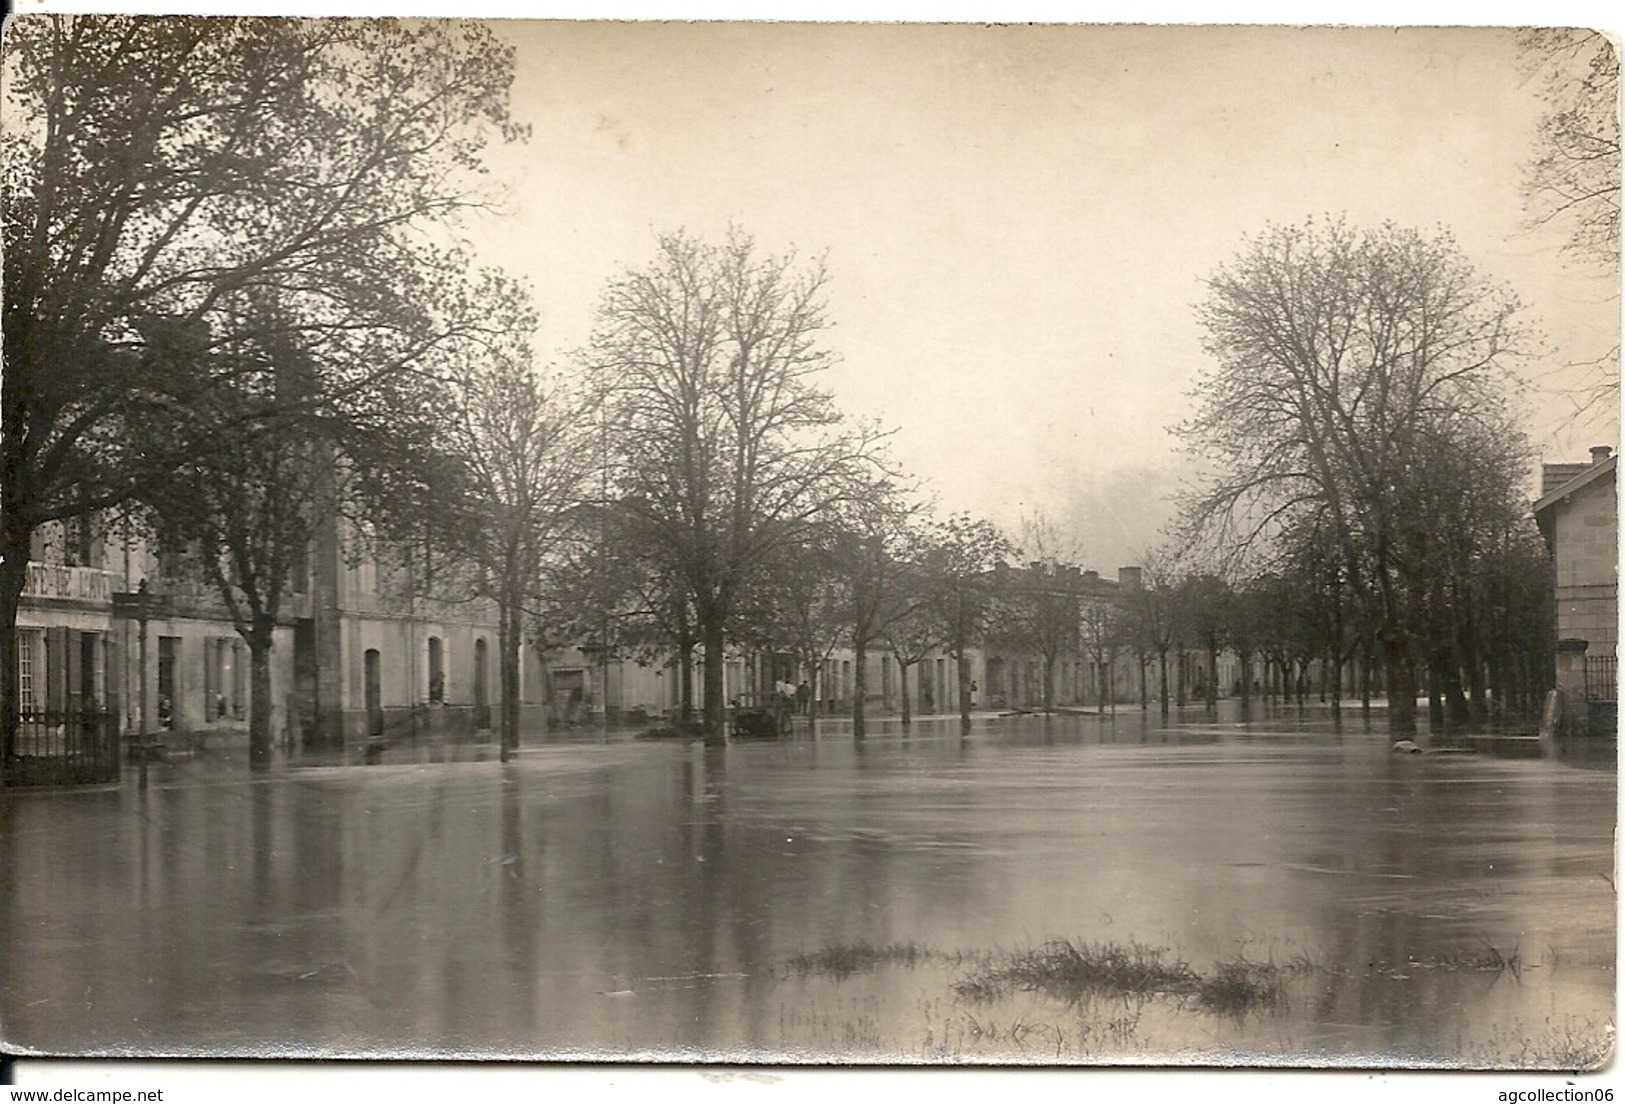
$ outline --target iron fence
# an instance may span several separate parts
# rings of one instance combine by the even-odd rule
[[[117,715],[110,712],[78,711],[23,711],[18,718],[15,739],[5,758],[3,767],[5,784],[13,786],[82,784],[115,782],[119,779],[120,759]]]
[[[1588,701],[1617,701],[1618,691],[1617,656],[1587,656],[1585,663],[1585,695]]]

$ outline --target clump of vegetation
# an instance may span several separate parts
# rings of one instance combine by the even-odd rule
[[[1214,973],[1200,979],[1195,994],[1196,1003],[1205,1011],[1239,1018],[1247,1013],[1276,1007],[1282,996],[1282,969],[1273,963],[1256,963],[1242,958],[1231,962],[1217,964]]]
[[[1199,978],[1184,961],[1165,959],[1166,949],[1137,944],[1078,944],[1056,939],[1037,948],[1016,952],[953,984],[955,992],[966,999],[992,1001],[1012,989],[1035,992],[1067,1002],[1077,1002],[1092,996],[1150,996],[1193,991]]]
[[[1145,999],[1167,997],[1190,1001],[1203,1011],[1237,1017],[1274,1008],[1283,1000],[1284,978],[1313,969],[1308,959],[1301,955],[1284,965],[1241,958],[1216,964],[1211,974],[1200,974],[1182,960],[1170,957],[1167,949],[1139,944],[1076,944],[1061,939],[985,962],[980,970],[954,983],[955,994],[970,1002],[985,1003],[997,1000],[1013,990],[1037,993],[1072,1004],[1100,996]]]
[[[815,952],[801,954],[789,959],[788,968],[801,975],[817,974],[834,977],[838,980],[858,974],[871,972],[882,965],[897,965],[912,966],[928,958],[939,957],[937,953],[912,942],[875,945],[865,942],[829,945]]]
[[[1612,1024],[1596,1022],[1589,1018],[1566,1017],[1559,1023],[1548,1017],[1542,1030],[1538,1034],[1529,1032],[1520,1023],[1512,1030],[1500,1030],[1483,1044],[1470,1048],[1464,1057],[1467,1067],[1535,1069],[1573,1072],[1579,1074],[1599,1071],[1612,1060],[1617,1032]]]

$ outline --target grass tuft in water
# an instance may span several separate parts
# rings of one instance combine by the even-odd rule
[[[872,971],[883,965],[913,966],[928,958],[936,957],[936,953],[913,942],[876,945],[865,942],[829,945],[817,951],[794,956],[788,963],[789,969],[801,975],[822,975],[840,979]]]
[[[992,1001],[1012,990],[1029,991],[1073,1003],[1092,996],[1151,996],[1192,991],[1200,979],[1184,961],[1166,959],[1167,949],[1138,944],[1078,944],[1056,939],[1037,948],[1016,952],[953,984],[957,995],[973,1001]]]
[[[1273,963],[1259,963],[1238,959],[1232,962],[1218,963],[1211,975],[1201,978],[1195,992],[1196,1003],[1205,1011],[1238,1018],[1250,1013],[1274,1008],[1280,1003],[1282,996],[1282,970]]]
[[[1612,1061],[1616,1040],[1616,1031],[1612,1023],[1598,1023],[1588,1018],[1565,1017],[1560,1023],[1548,1017],[1542,1030],[1537,1033],[1528,1031],[1520,1024],[1512,1031],[1499,1031],[1484,1044],[1468,1049],[1465,1058],[1468,1066],[1569,1071],[1579,1074],[1598,1072]]]
[[[1014,991],[1033,992],[1071,1004],[1098,997],[1151,999],[1163,996],[1191,1002],[1202,1011],[1234,1017],[1274,1009],[1282,1002],[1285,978],[1314,969],[1308,959],[1300,956],[1284,965],[1241,958],[1216,964],[1211,974],[1200,974],[1164,948],[1135,943],[1079,944],[1059,939],[1036,948],[984,959],[980,969],[952,984],[957,996],[972,1003],[992,1003]]]

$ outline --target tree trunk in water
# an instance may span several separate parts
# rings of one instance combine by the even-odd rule
[[[1044,712],[1049,713],[1053,712],[1054,706],[1054,657],[1044,657],[1043,683],[1043,698]]]
[[[1384,664],[1384,687],[1388,698],[1389,728],[1391,734],[1408,735],[1416,733],[1416,690],[1414,666],[1411,659],[1408,639],[1403,633],[1395,631],[1385,635],[1383,640]]]
[[[910,665],[899,660],[898,664],[899,674],[899,683],[901,698],[901,714],[900,721],[903,727],[910,727],[912,718],[909,688],[908,672]]]
[[[682,640],[679,644],[680,721],[686,724],[692,721],[693,713],[693,683],[692,660],[695,642],[691,640]]]
[[[1168,676],[1167,651],[1159,651],[1159,701],[1161,715],[1166,718],[1170,711]]]
[[[963,727],[970,725],[970,697],[968,672],[969,668],[966,656],[962,650],[956,657],[956,671],[958,687],[959,712]]]
[[[263,770],[269,767],[272,759],[272,678],[271,657],[273,645],[272,625],[255,625],[247,641],[250,653],[251,681],[249,740],[249,758],[251,770]]]
[[[702,625],[704,656],[703,687],[703,700],[705,735],[706,746],[726,746],[726,711],[724,669],[725,636],[721,618],[716,618],[714,623]]]
[[[1504,658],[1493,653],[1487,661],[1485,669],[1482,673],[1486,680],[1485,687],[1487,711],[1486,719],[1503,719],[1508,705],[1508,694],[1507,675],[1504,664]]]
[[[1490,719],[1491,709],[1488,692],[1486,663],[1475,658],[1469,669],[1469,719],[1472,724],[1485,725]]]
[[[499,757],[504,763],[518,746],[519,726],[519,683],[520,665],[517,605],[511,601],[512,593],[509,587],[509,593],[499,605],[499,683],[500,705],[499,736]]]
[[[1464,727],[1470,722],[1471,716],[1469,705],[1464,691],[1459,668],[1452,664],[1441,669],[1442,684],[1448,724],[1452,727]]]
[[[852,713],[855,739],[862,739],[865,734],[865,700],[867,688],[866,669],[867,647],[863,642],[857,641],[854,647],[854,676]]]
[[[1209,663],[1206,696],[1206,704],[1210,710],[1216,709],[1218,693],[1218,670],[1217,663],[1219,654],[1218,650],[1210,647],[1208,651]]]

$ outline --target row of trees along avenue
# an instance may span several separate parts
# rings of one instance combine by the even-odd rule
[[[1527,505],[1528,446],[1508,412],[1514,367],[1529,351],[1529,338],[1514,319],[1519,305],[1509,291],[1479,276],[1446,233],[1425,234],[1390,225],[1360,230],[1337,220],[1269,227],[1209,278],[1200,316],[1213,365],[1199,382],[1200,410],[1182,430],[1214,470],[1186,505],[1190,537],[1218,549],[1226,562],[1262,563],[1274,577],[1299,581],[1292,608],[1317,620],[1325,656],[1379,656],[1393,732],[1414,731],[1418,671],[1460,719],[1483,709],[1485,671],[1510,679],[1508,650],[1522,629],[1511,592],[1545,574]],[[1256,644],[1243,632],[1231,645],[1246,652]]]
[[[1525,346],[1511,295],[1477,276],[1447,235],[1319,222],[1266,229],[1210,278],[1201,317],[1212,362],[1186,435],[1212,465],[1212,479],[1186,503],[1184,545],[1218,551],[1202,571],[1147,562],[1145,584],[1114,603],[1084,602],[1047,584],[998,593],[998,570],[1017,550],[992,524],[962,515],[932,522],[886,453],[881,429],[844,419],[819,377],[830,362],[824,264],[763,249],[740,229],[713,243],[675,232],[604,289],[589,344],[562,373],[537,370],[528,289],[462,251],[466,215],[492,205],[481,154],[491,140],[524,140],[507,107],[514,57],[484,24],[450,21],[158,18],[57,15],[13,20],[4,75],[4,384],[0,415],[0,705],[10,757],[17,726],[17,618],[34,536],[44,524],[118,514],[216,595],[251,655],[251,760],[271,756],[271,649],[301,572],[335,570],[331,519],[342,518],[346,554],[373,558],[410,596],[488,602],[498,610],[502,748],[518,743],[519,649],[587,645],[607,669],[612,656],[680,661],[684,715],[694,706],[688,659],[703,658],[698,714],[709,739],[723,738],[725,653],[791,654],[813,678],[837,647],[855,652],[854,725],[862,735],[865,656],[882,648],[896,660],[906,704],[910,669],[937,648],[959,664],[957,711],[969,717],[969,650],[1000,633],[1042,657],[1048,706],[1056,657],[1073,648],[1108,670],[1120,655],[1160,667],[1166,707],[1169,655],[1187,647],[1287,663],[1380,660],[1397,730],[1410,730],[1415,671],[1459,714],[1509,684],[1537,633],[1526,623],[1542,579],[1520,482],[1530,457],[1507,412],[1508,371]],[[1260,616],[1265,599],[1291,605],[1292,618]]]
[[[1076,640],[1080,654],[1107,674],[1098,704],[1106,709],[1111,669],[1126,663],[1134,672],[1142,706],[1155,696],[1163,713],[1199,698],[1211,708],[1220,696],[1237,695],[1245,709],[1257,693],[1305,704],[1311,692],[1335,709],[1356,695],[1366,713],[1382,685],[1384,653],[1369,616],[1354,608],[1349,590],[1337,584],[1339,565],[1318,545],[1283,541],[1267,550],[1247,573],[1227,574],[1213,567],[1211,557],[1181,563],[1161,550],[1147,555],[1142,585],[1081,607]],[[1551,580],[1545,552],[1538,539],[1516,522],[1487,543],[1462,575],[1437,585],[1428,613],[1431,650],[1419,653],[1435,725],[1475,723],[1531,716],[1547,684],[1553,644]],[[1233,660],[1233,685],[1224,685],[1218,676],[1225,654]]]
[[[332,570],[337,554],[370,558],[410,595],[492,600],[498,612],[503,748],[518,740],[518,646],[592,642],[602,653],[705,655],[704,722],[714,738],[723,729],[722,654],[732,644],[794,645],[807,660],[836,646],[950,647],[961,656],[977,619],[971,585],[956,585],[950,633],[916,586],[906,600],[897,584],[929,550],[948,577],[963,581],[979,561],[954,541],[930,543],[873,427],[846,424],[815,377],[826,364],[823,267],[761,252],[742,231],[712,245],[678,234],[659,238],[654,261],[610,284],[581,370],[547,380],[533,365],[534,318],[523,285],[475,267],[455,246],[464,213],[490,205],[480,155],[490,138],[523,139],[507,114],[512,54],[477,23],[50,16],[14,24],[6,73],[4,467],[0,575],[0,663],[8,756],[17,730],[16,621],[34,534],[46,523],[117,515],[120,529],[144,528],[166,573],[211,589],[251,653],[251,760],[267,762],[271,747],[271,648],[303,572]],[[813,611],[836,618],[839,628],[814,627]]]

